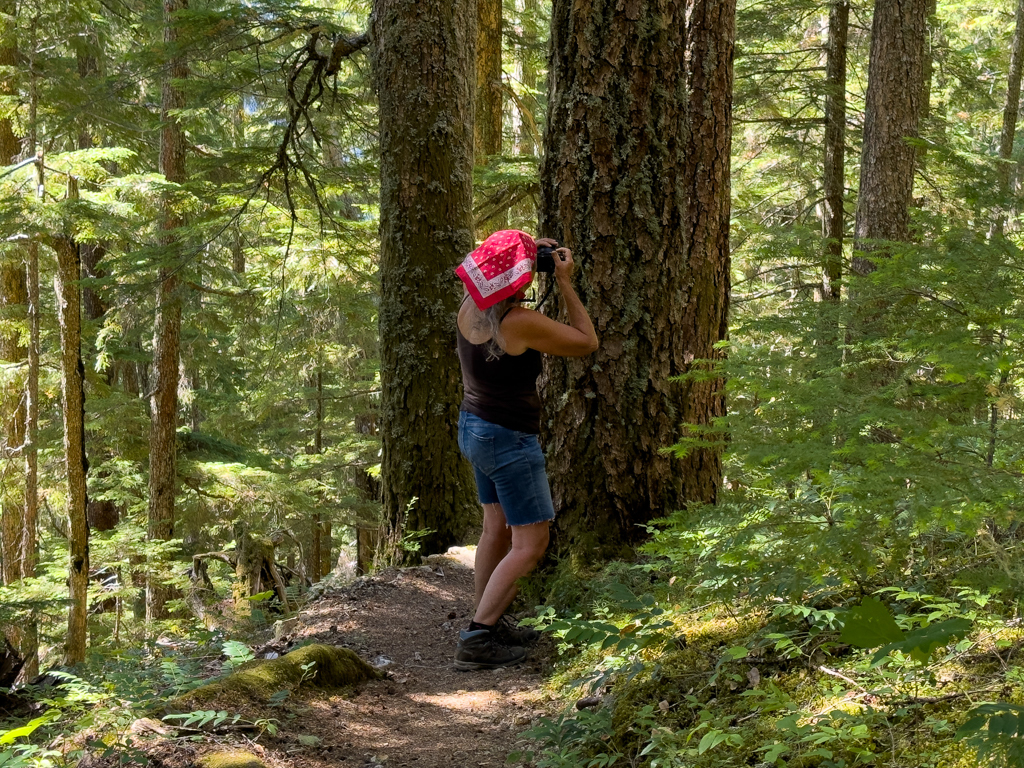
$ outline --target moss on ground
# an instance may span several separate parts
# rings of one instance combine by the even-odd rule
[[[241,750],[231,750],[207,754],[196,761],[197,768],[267,768],[265,763],[247,751]]]
[[[322,689],[342,688],[381,677],[381,673],[349,649],[316,644],[305,646],[274,660],[252,662],[229,676],[200,687],[172,701],[168,708],[178,711],[190,711],[213,702],[225,702],[236,708],[240,700],[257,703],[266,703],[274,693],[283,690],[292,690],[302,685]]]

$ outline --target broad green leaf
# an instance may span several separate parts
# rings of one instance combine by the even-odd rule
[[[847,615],[841,636],[841,641],[855,647],[867,649],[901,641],[905,634],[900,630],[888,608],[877,599],[868,597],[858,606],[851,608]]]

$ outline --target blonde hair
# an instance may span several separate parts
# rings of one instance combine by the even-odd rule
[[[519,302],[516,297],[512,296],[503,300],[481,312],[482,322],[491,333],[490,339],[484,343],[488,361],[497,359],[505,354],[505,341],[500,327],[502,321],[510,308],[517,306]]]

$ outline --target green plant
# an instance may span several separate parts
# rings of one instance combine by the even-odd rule
[[[979,762],[1002,760],[1008,768],[1019,768],[1024,765],[1024,707],[1007,703],[984,703],[972,709],[967,720],[956,732],[956,738],[964,740],[977,750]]]
[[[233,640],[228,640],[223,645],[223,653],[228,657],[225,666],[229,671],[234,671],[244,664],[254,660],[255,656],[252,650],[245,644],[239,641]]]

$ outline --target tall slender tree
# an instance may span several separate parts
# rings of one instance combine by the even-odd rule
[[[845,232],[845,167],[847,48],[850,6],[848,0],[836,0],[830,5],[826,51],[825,140],[824,169],[823,173],[825,261],[823,270],[822,291],[824,298],[838,301],[841,291],[843,247]]]
[[[916,150],[908,140],[918,137],[923,87],[928,0],[875,0],[864,123],[860,181],[855,230],[854,271],[863,274],[875,269],[870,252],[877,256],[884,252],[877,249],[877,241],[908,241],[910,237],[910,208],[913,190]]]
[[[57,256],[57,269],[54,279],[60,333],[62,410],[64,433],[64,450],[67,491],[66,505],[69,536],[69,609],[65,659],[68,664],[78,664],[85,660],[87,634],[89,555],[86,478],[88,466],[85,450],[85,424],[84,367],[81,354],[81,257],[78,244],[70,233],[66,231],[54,239],[53,246]],[[74,201],[78,198],[77,183],[74,177],[68,177],[67,201]]]
[[[379,103],[381,166],[381,295],[379,316],[382,388],[380,414],[383,506],[393,546],[405,531],[429,531],[420,542],[424,551],[439,551],[460,540],[476,507],[471,476],[457,449],[457,415],[461,393],[459,367],[454,345],[455,317],[461,293],[454,269],[473,244],[472,202],[474,57],[476,33],[474,0],[374,0],[373,9],[374,70]]]
[[[613,554],[642,537],[641,525],[690,501],[714,502],[721,477],[720,455],[714,449],[696,448],[680,459],[662,452],[689,434],[683,424],[704,426],[725,411],[721,381],[698,376],[677,380],[706,367],[700,361],[718,357],[715,345],[725,338],[729,289],[729,171],[735,6],[732,0],[642,0],[624,5],[554,0],[552,21],[549,114],[542,179],[542,232],[574,250],[581,267],[580,292],[602,340],[598,352],[584,360],[547,358],[544,371],[546,442],[561,545],[586,553]]]
[[[26,275],[22,249],[18,246],[8,245],[0,255],[0,356],[11,378],[0,390],[0,460],[13,465],[18,464],[25,438],[24,364],[28,358],[22,326],[28,302]],[[0,483],[0,542],[3,582],[8,585],[22,578],[22,547],[24,487],[22,473],[6,471]],[[0,96],[6,97],[5,110],[18,99],[18,85],[16,79],[18,53],[15,22],[16,4],[7,0],[0,1],[0,16],[5,27],[0,33]],[[15,125],[8,112],[0,113],[0,167],[12,164],[21,154],[22,142],[15,132]]]
[[[182,306],[182,285],[174,266],[174,257],[181,253],[179,229],[184,222],[172,192],[164,194],[159,227],[166,265],[160,269],[153,343],[153,371],[155,380],[150,399],[151,418],[148,535],[151,540],[168,540],[173,538],[176,477],[176,436],[178,401],[179,360]],[[162,87],[160,147],[160,170],[169,184],[182,184],[186,179],[186,136],[177,113],[186,105],[182,85],[189,75],[188,64],[178,44],[178,13],[188,9],[188,0],[164,0],[164,41],[170,56]],[[157,575],[151,574],[147,586],[146,614],[148,620],[164,617],[168,592]]]
[[[1007,218],[1006,209],[1011,191],[1011,173],[1013,166],[1011,162],[1020,107],[1022,74],[1024,67],[1024,0],[1018,0],[1007,80],[1007,92],[1003,115],[998,152],[1000,163],[998,170],[998,192],[1002,198],[1000,209],[996,215],[993,225],[993,233],[1003,234]]]
[[[503,72],[502,67],[502,0],[477,0],[476,87],[476,103],[474,133],[476,161],[478,165],[485,163],[488,156],[500,154],[502,147]]]

